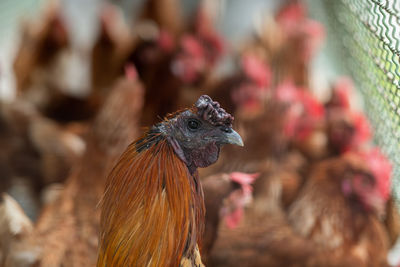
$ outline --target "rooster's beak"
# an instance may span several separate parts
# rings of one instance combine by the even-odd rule
[[[224,140],[226,144],[231,144],[240,146],[244,146],[241,136],[235,131],[233,129],[229,129],[232,131],[225,133],[225,140]]]

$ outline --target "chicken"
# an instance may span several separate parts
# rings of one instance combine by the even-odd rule
[[[92,50],[91,57],[91,84],[93,101],[103,101],[118,76],[122,74],[125,62],[135,44],[134,38],[122,16],[121,11],[111,4],[109,4],[102,6],[99,23],[100,25],[99,33]]]
[[[203,262],[207,263],[207,257],[213,246],[218,234],[218,228],[221,220],[223,218],[229,228],[235,228],[241,220],[244,207],[250,202],[252,197],[251,195],[252,189],[251,185],[258,176],[258,174],[250,174],[235,172],[229,174],[223,173],[210,176],[202,179],[201,183],[203,187],[206,211],[205,220],[205,229],[204,236],[201,248]]]
[[[289,79],[293,81],[295,85],[307,88],[309,84],[309,71],[310,61],[316,53],[321,45],[325,37],[325,31],[323,25],[307,17],[307,13],[305,1],[297,0],[286,0],[274,17],[267,15],[264,16],[263,21],[256,27],[254,37],[249,40],[244,47],[242,51],[254,53],[257,57],[270,65],[274,70],[273,83],[277,85]]]
[[[209,21],[206,13],[200,8],[199,13],[204,14],[201,16],[196,16],[194,26],[177,37],[172,33],[167,31],[160,25],[149,25],[149,23],[139,23],[136,28],[140,39],[135,47],[127,61],[132,63],[137,67],[139,75],[146,87],[146,100],[144,110],[143,126],[148,126],[152,125],[158,121],[160,116],[162,117],[176,110],[184,107],[191,103],[201,95],[200,90],[190,90],[189,88],[193,86],[197,88],[205,81],[221,56],[223,52],[223,44],[222,39],[216,32]],[[149,36],[148,32],[155,32]]]
[[[60,52],[62,50],[68,47],[70,42],[68,34],[58,6],[54,4],[53,5],[49,5],[40,21],[30,22],[26,22],[23,24],[21,41],[14,63],[14,70],[16,78],[17,88],[20,93],[29,89],[33,81],[34,75],[38,69],[43,68],[50,65],[51,63]]]
[[[271,79],[272,73],[268,65],[267,65],[252,54],[244,54],[240,60],[240,70],[235,74],[225,78],[210,86],[207,91],[211,96],[221,102],[229,112],[235,113],[239,106],[248,109],[260,109],[271,83]]]
[[[221,145],[232,144],[243,146],[241,138],[232,128],[233,117],[222,109],[219,104],[207,96],[201,96],[193,107],[172,115],[148,130],[143,137],[132,143],[123,154],[107,179],[105,193],[101,202],[101,223],[99,257],[97,266],[125,266],[129,265],[148,266],[202,266],[198,245],[201,239],[204,221],[204,205],[203,194],[197,171],[197,167],[206,167],[217,161]]]
[[[214,173],[238,171],[245,172],[261,172],[260,178],[256,180],[255,184],[254,198],[262,198],[270,193],[268,182],[270,173],[275,173],[277,169],[280,169],[281,186],[283,187],[281,196],[286,208],[296,195],[303,182],[303,175],[306,170],[306,161],[303,155],[294,149],[290,149],[290,144],[292,136],[284,133],[287,123],[283,115],[287,116],[291,106],[287,104],[298,101],[302,112],[304,103],[294,97],[289,97],[292,93],[297,94],[297,90],[293,87],[294,91],[283,88],[275,92],[268,90],[264,91],[253,82],[253,85],[249,82],[247,86],[245,84],[236,92],[240,92],[235,110],[236,122],[238,129],[246,144],[246,148],[242,152],[235,147],[228,147],[221,154],[221,159],[218,163],[202,172],[202,175],[209,175]],[[265,77],[263,64],[254,64],[258,61],[247,65],[253,72],[252,77]],[[314,126],[310,122],[310,128]],[[304,119],[304,116],[298,119]]]
[[[7,256],[8,267],[13,265],[17,261],[21,259],[21,255],[38,250],[34,263],[38,266],[94,266],[97,260],[98,238],[100,219],[100,210],[96,208],[103,193],[106,175],[127,145],[130,139],[137,138],[141,133],[139,125],[144,93],[142,86],[130,69],[127,78],[119,80],[93,124],[87,136],[87,148],[79,163],[75,166],[67,180],[59,198],[52,202],[43,209],[32,233],[23,239],[23,245],[20,250],[13,250]],[[18,240],[14,242],[22,242]]]
[[[388,249],[388,237],[380,218],[384,211],[386,202],[389,196],[390,188],[390,179],[391,165],[378,149],[348,154],[338,158],[330,159],[320,163],[314,170],[296,200],[290,208],[288,216],[290,222],[296,232],[332,253],[332,256],[340,258],[355,257],[358,261],[357,266],[387,266],[386,260]]]
[[[276,73],[280,76],[276,81],[282,81],[288,79],[292,79],[296,85],[308,87],[309,73],[308,68],[312,57],[321,45],[325,37],[325,31],[323,26],[318,22],[307,18],[306,6],[303,1],[293,0],[295,1],[289,1],[277,12],[275,19],[280,28],[284,33],[285,39],[275,62]]]
[[[276,88],[275,95],[275,99],[284,104],[288,107],[285,113],[285,123],[283,132],[291,141],[292,146],[296,149],[300,150],[306,157],[314,159],[323,157],[326,153],[326,137],[323,130],[323,125],[325,112],[324,105],[308,91],[296,86],[290,81],[285,81]]]
[[[256,179],[258,183],[254,185],[255,191],[262,191],[255,195],[253,203],[245,212],[243,222],[236,229],[220,229],[219,236],[209,258],[208,266],[247,266],[251,267],[264,266],[303,266],[297,264],[307,259],[315,249],[307,240],[296,235],[286,219],[285,212],[281,207],[282,197],[281,195],[282,191],[281,172],[276,165],[277,168],[270,168],[268,173],[262,173],[260,178]]]
[[[265,209],[263,214],[254,214],[251,210],[245,214],[245,223],[236,229],[229,231],[221,231],[219,238],[212,253],[209,266],[311,266],[388,266],[386,260],[388,249],[388,241],[387,236],[379,216],[382,210],[384,201],[388,197],[390,165],[379,152],[375,151],[356,154],[348,154],[343,156],[325,160],[315,167],[297,199],[291,207],[288,216],[280,207],[280,195],[269,194],[269,200],[276,204],[269,206],[273,209]]]
[[[0,111],[0,141],[2,145],[2,150],[0,154],[0,161],[2,176],[2,180],[0,184],[1,192],[10,192],[19,200],[26,196],[18,196],[15,194],[26,187],[32,198],[21,205],[26,209],[29,204],[29,210],[34,211],[40,206],[39,195],[43,187],[51,183],[64,181],[68,175],[72,165],[79,159],[85,148],[85,144],[82,138],[51,120],[44,117],[28,102],[18,99],[8,103],[2,101]],[[34,212],[28,215],[32,218],[36,217]]]
[[[73,48],[65,19],[59,5],[54,2],[46,7],[45,11],[38,19],[27,22],[23,25],[21,40],[14,62],[14,69],[17,85],[17,90],[19,97],[32,104],[41,112],[46,116],[59,121],[82,120],[92,118],[94,111],[97,107],[95,102],[89,101],[84,96],[87,89],[86,81],[83,76],[75,75],[72,80],[71,76],[79,70],[83,74],[86,70],[84,63],[84,54],[78,54],[77,49]]]
[[[368,119],[361,113],[351,109],[351,97],[354,90],[352,82],[349,78],[342,77],[336,81],[333,87],[331,97],[325,105],[326,113],[326,129],[329,149],[331,155],[338,155],[345,152],[353,150],[358,150],[367,144],[372,139],[372,131]]]

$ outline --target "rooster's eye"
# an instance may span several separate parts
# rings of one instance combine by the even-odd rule
[[[192,119],[188,121],[188,128],[191,130],[197,130],[200,126],[201,123],[199,121]]]

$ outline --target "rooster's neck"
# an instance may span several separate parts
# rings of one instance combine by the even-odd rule
[[[183,256],[191,257],[202,234],[204,219],[204,202],[202,189],[198,179],[197,171],[191,172],[186,165],[175,152],[173,147],[164,135],[154,128],[148,134],[129,146],[107,179],[106,190],[102,202],[100,253],[98,266],[178,266]]]

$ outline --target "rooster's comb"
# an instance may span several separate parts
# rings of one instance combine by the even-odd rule
[[[195,104],[195,108],[197,109],[197,113],[199,116],[213,125],[225,125],[231,127],[234,119],[234,117],[228,113],[222,108],[221,108],[219,103],[215,101],[214,101],[207,95],[202,95],[197,101]]]

